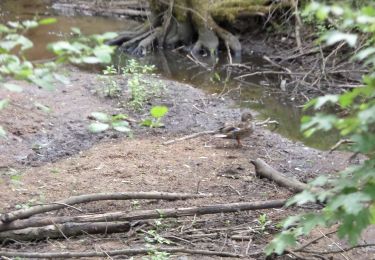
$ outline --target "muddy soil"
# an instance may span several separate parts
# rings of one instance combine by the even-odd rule
[[[164,141],[196,132],[217,129],[224,121],[237,121],[242,109],[234,107],[231,100],[221,99],[214,95],[209,95],[188,85],[166,80],[156,76],[147,76],[148,80],[165,86],[160,96],[151,98],[142,111],[134,111],[125,105],[128,93],[125,79],[117,79],[123,89],[123,95],[113,99],[102,97],[98,92],[100,84],[95,74],[68,68],[71,83],[65,86],[59,85],[54,92],[48,92],[26,84],[24,93],[1,93],[0,96],[9,95],[13,103],[0,114],[0,122],[9,132],[8,139],[1,140],[0,153],[1,170],[0,177],[0,213],[34,204],[50,202],[80,194],[99,192],[142,191],[191,192],[211,193],[215,197],[171,202],[158,201],[100,202],[81,206],[82,211],[95,213],[108,211],[185,207],[220,203],[288,198],[292,193],[266,180],[256,178],[250,160],[260,158],[288,176],[307,181],[320,174],[335,173],[347,165],[350,154],[339,152],[328,153],[312,149],[286,139],[264,128],[257,127],[252,137],[243,140],[244,147],[238,148],[235,141],[205,136],[168,145],[162,145]],[[258,259],[263,257],[259,253],[275,231],[275,224],[286,216],[295,213],[296,209],[267,210],[168,220],[162,220],[162,226],[158,227],[159,234],[171,240],[173,244],[199,249],[220,250],[250,255]],[[150,222],[136,232],[103,236],[98,235],[59,240],[50,240],[33,243],[18,242],[8,245],[8,249],[15,249],[24,251],[109,250],[118,248],[144,246],[147,231],[154,222]],[[86,129],[90,121],[89,116],[92,111],[100,111],[112,114],[125,112],[134,120],[132,127],[134,134],[133,139],[111,130],[101,134],[92,134]],[[147,118],[149,107],[162,104],[168,106],[169,112],[163,120],[166,128],[154,129],[141,127],[135,122]],[[271,222],[265,231],[259,231],[258,217],[264,213]],[[52,110],[47,113],[35,107],[36,102],[49,106]],[[57,213],[63,215],[77,214],[73,211],[68,210]]]

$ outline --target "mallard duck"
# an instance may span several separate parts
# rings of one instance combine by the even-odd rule
[[[217,131],[217,134],[215,134],[215,137],[225,138],[232,139],[236,139],[238,144],[238,146],[242,146],[240,139],[243,138],[250,136],[253,132],[254,130],[254,126],[252,122],[253,117],[251,113],[247,111],[246,111],[242,113],[241,118],[241,122],[237,124],[229,124],[227,123]]]

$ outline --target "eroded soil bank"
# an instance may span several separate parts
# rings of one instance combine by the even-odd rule
[[[71,84],[57,87],[55,92],[46,92],[28,85],[25,93],[12,93],[12,103],[0,116],[0,123],[10,132],[7,140],[1,140],[0,208],[2,213],[29,205],[49,202],[81,194],[99,192],[150,191],[211,193],[214,197],[172,202],[157,201],[105,202],[90,203],[79,208],[87,213],[93,213],[123,210],[130,211],[134,210],[183,207],[223,203],[288,198],[292,193],[266,180],[261,180],[255,177],[251,159],[261,158],[278,170],[291,177],[306,181],[319,174],[334,173],[344,168],[351,154],[339,152],[328,153],[312,149],[286,139],[261,127],[257,127],[253,136],[244,140],[244,147],[238,148],[233,140],[216,139],[211,136],[204,136],[166,146],[161,143],[167,140],[196,132],[215,129],[224,122],[238,120],[241,110],[233,107],[232,101],[207,94],[190,86],[148,75],[149,79],[157,81],[166,88],[159,97],[151,98],[142,112],[135,112],[126,107],[119,106],[123,100],[103,98],[95,94],[100,83],[94,74],[70,69]],[[159,234],[171,240],[174,244],[199,249],[221,250],[247,255],[260,251],[270,238],[277,222],[297,210],[267,210],[197,217],[188,217],[170,220],[161,220],[164,226],[158,229]],[[35,244],[18,242],[11,244],[6,248],[26,251],[107,250],[119,248],[144,246],[147,231],[153,224],[148,225],[124,234],[89,236],[60,240],[41,241]],[[129,114],[135,121],[147,117],[149,107],[162,104],[168,106],[170,111],[163,120],[166,128],[158,129],[143,128],[133,123],[134,138],[129,138],[113,131],[109,131],[99,135],[90,133],[87,129],[89,114],[94,111]],[[271,223],[267,228],[267,232],[260,232],[258,219],[261,214],[266,214]],[[47,114],[34,106],[35,101],[51,107],[51,112]],[[75,214],[74,210],[64,210],[56,214],[61,215]],[[126,97],[127,89],[125,79],[120,82]],[[253,256],[261,260],[261,255]]]

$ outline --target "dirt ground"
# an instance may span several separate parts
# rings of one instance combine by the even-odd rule
[[[288,198],[292,193],[266,180],[256,178],[254,169],[249,160],[260,158],[288,176],[307,181],[320,174],[335,173],[347,165],[350,154],[339,152],[330,153],[312,149],[286,139],[281,136],[261,127],[257,127],[253,135],[243,141],[244,147],[238,148],[233,140],[216,139],[211,136],[205,136],[168,145],[162,145],[164,141],[196,132],[217,129],[224,121],[237,121],[242,109],[235,108],[230,100],[220,99],[187,85],[154,77],[149,79],[159,81],[166,88],[161,96],[152,98],[142,112],[135,112],[126,107],[119,106],[124,96],[117,99],[102,98],[95,93],[99,84],[95,74],[69,69],[71,84],[57,87],[54,92],[48,92],[26,85],[23,93],[0,93],[1,96],[11,95],[12,104],[0,114],[0,124],[8,130],[8,138],[0,140],[0,213],[8,212],[20,207],[50,202],[81,194],[104,192],[147,191],[201,193],[214,194],[209,198],[191,199],[183,201],[150,201],[98,202],[78,206],[86,213],[184,207],[234,202],[257,201]],[[295,213],[298,209],[272,209],[162,220],[157,230],[161,236],[172,241],[172,245],[181,245],[191,248],[231,252],[251,256],[259,260],[263,257],[259,252],[270,239],[277,223],[286,216]],[[130,232],[111,235],[93,235],[57,240],[48,239],[37,243],[17,241],[6,246],[10,250],[50,252],[58,251],[109,250],[127,247],[132,248],[146,245],[147,230],[155,227],[154,221],[149,221]],[[147,117],[150,106],[162,104],[168,106],[170,111],[163,120],[166,128],[156,129],[143,128],[134,122],[132,126],[134,137],[130,138],[113,131],[108,131],[102,134],[92,134],[87,129],[90,112],[97,111],[112,113],[126,113],[136,120]],[[264,231],[260,229],[259,217],[263,213],[271,221]],[[51,107],[51,113],[45,113],[34,106],[35,101]],[[63,215],[77,214],[74,210],[64,210],[56,214]],[[178,254],[177,259],[197,259],[193,256]],[[332,247],[332,242],[324,240],[325,249]],[[122,85],[126,96],[126,82],[119,80]]]

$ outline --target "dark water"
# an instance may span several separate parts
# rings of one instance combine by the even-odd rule
[[[306,145],[321,149],[328,149],[337,139],[336,134],[324,134],[305,140],[299,130],[302,113],[300,108],[293,105],[293,101],[285,97],[281,98],[279,93],[275,92],[275,88],[270,88],[270,85],[278,85],[277,79],[273,82],[260,77],[252,78],[251,82],[242,83],[233,79],[234,73],[229,69],[222,66],[215,66],[220,69],[205,70],[198,66],[194,62],[179,54],[171,52],[162,52],[141,59],[141,62],[156,65],[160,73],[168,78],[194,85],[211,93],[217,93],[226,96],[229,90],[236,94],[238,106],[251,108],[259,112],[259,120],[269,117],[280,122],[280,125],[276,131],[290,139],[304,142]],[[70,35],[70,28],[77,27],[86,34],[102,33],[108,31],[119,31],[128,30],[135,27],[136,22],[132,21],[97,17],[81,16],[64,16],[56,14],[52,8],[49,0],[0,0],[0,22],[4,23],[8,21],[31,19],[35,17],[58,17],[58,22],[54,24],[37,28],[30,31],[27,36],[34,42],[35,48],[27,53],[28,58],[34,60],[45,59],[53,56],[44,48],[49,42],[67,39]],[[261,59],[256,57],[243,57],[242,62],[246,62],[248,66],[261,66]],[[221,60],[225,61],[225,56]]]

